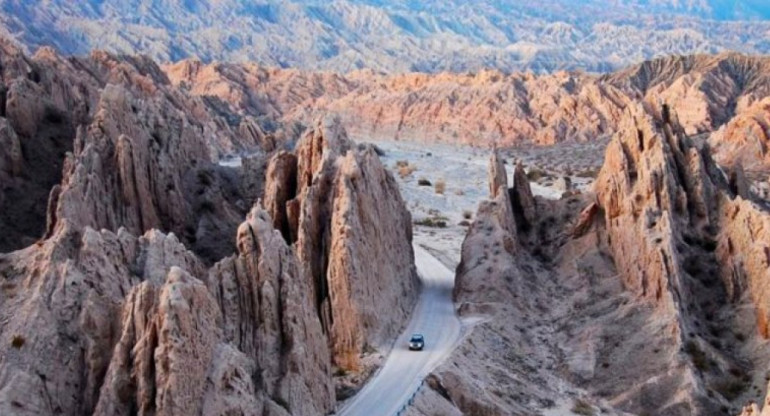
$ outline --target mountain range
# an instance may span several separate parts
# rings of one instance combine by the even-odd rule
[[[203,61],[256,62],[264,65],[344,72],[364,68],[393,73],[408,72],[473,71],[488,67],[505,71],[526,70],[546,72],[562,69],[579,69],[595,72],[610,71],[661,55],[723,52],[729,50],[755,54],[769,52],[770,4],[754,0],[709,0],[551,1],[546,4],[532,4],[509,0],[486,0],[470,3],[463,1],[302,0],[242,2],[235,0],[200,0],[129,1],[1,0],[0,33],[15,40],[30,52],[46,44],[66,54],[85,54],[94,48],[120,54],[145,54],[163,63],[194,57]]]

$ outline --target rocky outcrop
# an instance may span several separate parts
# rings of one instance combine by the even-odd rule
[[[172,230],[199,253],[212,262],[232,252],[232,245],[222,248],[204,242],[208,236],[227,241],[253,200],[246,200],[237,189],[240,185],[211,163],[224,154],[267,146],[273,149],[277,144],[267,142],[260,128],[230,125],[230,115],[208,104],[203,98],[190,96],[170,85],[167,77],[155,63],[146,58],[118,57],[97,51],[86,57],[65,59],[46,47],[29,59],[5,41],[0,41],[0,66],[3,109],[0,115],[0,132],[4,146],[0,153],[0,222],[6,231],[0,239],[0,252],[21,248],[48,234],[56,224],[46,224],[46,218],[57,220],[67,218],[78,225],[116,231],[121,225],[137,235],[153,228]],[[56,202],[45,212],[51,188],[61,183]],[[225,199],[227,204],[213,203]]]
[[[475,406],[489,406],[505,414],[532,413],[551,406],[531,404],[544,393],[553,399],[564,394],[550,390],[552,376],[562,388],[583,390],[582,408],[606,399],[608,407],[635,414],[692,415],[739,412],[737,406],[764,393],[762,388],[748,388],[763,377],[767,362],[765,345],[768,332],[767,276],[766,235],[770,214],[750,199],[740,163],[724,171],[711,159],[709,146],[690,139],[679,124],[677,111],[668,111],[664,120],[639,106],[629,108],[606,152],[605,163],[597,179],[594,194],[566,196],[555,202],[529,196],[536,207],[529,231],[521,228],[525,210],[513,203],[516,192],[510,191],[511,208],[502,197],[482,203],[464,242],[454,295],[460,314],[476,324],[449,361],[435,370],[449,394],[446,404],[464,411]],[[536,384],[537,391],[521,393],[528,399],[508,400],[507,396],[473,394],[485,382],[517,387],[519,393]],[[491,189],[498,188],[499,166],[494,156],[490,168]],[[512,222],[514,231],[507,231],[500,218]],[[505,249],[505,240],[516,242],[513,252]],[[759,414],[756,404],[744,411]]]
[[[499,153],[495,151],[491,155],[488,175],[491,200],[481,202],[477,211],[475,219],[468,231],[462,246],[461,261],[457,268],[453,296],[456,302],[468,301],[477,302],[481,299],[486,303],[504,302],[510,295],[511,288],[509,281],[521,275],[520,271],[515,267],[514,257],[521,254],[519,230],[517,220],[522,214],[513,203],[512,195],[518,196],[529,189],[528,183],[524,186],[520,184],[509,189],[505,166]],[[533,198],[530,193],[527,198]]]
[[[268,207],[281,220],[274,224],[296,243],[297,256],[307,272],[309,286],[318,316],[328,337],[334,364],[344,369],[359,370],[359,357],[367,345],[385,347],[405,323],[416,300],[418,284],[411,245],[411,217],[405,207],[394,178],[383,166],[372,148],[353,148],[338,120],[319,121],[297,144],[296,155],[280,154],[274,157],[268,175],[267,190],[279,190],[276,194],[264,196]]]
[[[625,287],[639,297],[649,299],[676,324],[675,339],[683,345],[698,372],[692,396],[702,403],[695,406],[705,411],[716,404],[697,397],[702,394],[696,384],[718,386],[733,382],[736,372],[728,374],[723,369],[738,365],[739,360],[753,360],[757,357],[737,357],[728,346],[711,341],[712,335],[755,317],[756,323],[750,332],[767,338],[768,309],[766,287],[761,283],[767,280],[767,262],[764,255],[764,231],[770,218],[766,212],[747,199],[747,188],[739,165],[727,176],[712,161],[708,147],[698,148],[685,136],[673,113],[671,122],[658,121],[640,111],[631,114],[626,127],[608,147],[605,165],[596,183],[599,204],[604,214],[608,245]],[[710,322],[710,336],[697,329],[703,321]],[[733,400],[736,394],[721,392],[720,399]],[[738,304],[749,304],[749,312],[744,313]],[[716,364],[702,364],[705,358]]]
[[[347,75],[263,68],[252,65],[219,64],[203,65],[199,62],[185,61],[165,68],[173,83],[203,97],[215,97],[235,111],[245,114],[267,114],[284,121],[285,126],[297,123],[311,124],[318,116],[328,113],[338,114],[353,138],[365,140],[375,138],[462,143],[486,146],[526,143],[552,144],[566,140],[586,141],[611,134],[629,98],[611,85],[598,84],[592,76],[563,72],[540,76],[520,73],[506,74],[489,70],[470,75],[445,73],[437,75],[418,73],[387,76],[369,71],[358,71]],[[282,138],[291,136],[290,131],[281,131]]]
[[[569,140],[585,141],[607,138],[617,131],[625,108],[634,102],[644,102],[647,109],[663,119],[663,102],[675,113],[688,134],[708,133],[718,129],[736,115],[747,111],[770,92],[769,61],[765,58],[726,53],[717,55],[696,55],[655,59],[600,77],[574,73],[558,72],[537,76],[521,73],[505,74],[489,70],[471,74],[415,74],[383,75],[370,71],[357,71],[346,75],[263,68],[251,65],[216,64],[206,65],[191,60],[165,67],[173,84],[186,87],[195,95],[217,98],[231,107],[232,111],[248,114],[269,114],[290,124],[294,122],[310,123],[320,114],[332,112],[341,116],[352,137],[366,139],[374,137],[408,140],[462,143],[492,147],[531,143],[547,145]]]
[[[39,245],[0,258],[0,273],[4,286],[1,311],[3,318],[1,350],[6,359],[0,371],[0,407],[4,414],[164,414],[325,414],[334,408],[330,357],[317,315],[306,294],[308,290],[302,269],[265,211],[255,208],[238,230],[238,255],[223,260],[208,271],[192,252],[187,251],[174,236],[152,231],[138,239],[122,228],[118,234],[78,228],[65,219],[53,237]]]
[[[334,393],[329,379],[331,374],[330,357],[325,338],[309,292],[308,279],[303,268],[279,232],[273,228],[273,221],[265,211],[256,208],[239,228],[237,243],[239,255],[224,260],[213,267],[209,273],[208,284],[211,292],[216,294],[223,317],[225,339],[255,361],[260,380],[259,387],[276,403],[283,405],[290,414],[325,414],[334,407]]]
[[[770,155],[767,150],[770,145],[770,138],[767,133],[770,125],[770,99],[765,98],[741,111],[733,118],[712,134],[710,136],[708,141],[712,148],[716,159],[723,165],[732,166],[737,163],[747,170],[760,174],[766,172],[770,166]]]
[[[507,194],[508,182],[504,161],[499,152],[495,149],[492,153],[488,172],[489,194],[489,199],[494,199],[502,192]]]
[[[720,127],[755,102],[767,96],[770,91],[769,60],[763,57],[755,57],[734,53],[725,53],[717,55],[698,55],[663,57],[638,64],[604,77],[607,82],[621,89],[631,96],[641,97],[649,109],[663,119],[663,102],[677,114],[678,121],[687,134],[707,133]]]
[[[337,123],[318,124],[293,154],[278,151],[268,164],[268,155],[278,144],[248,119],[237,125],[222,108],[171,87],[162,71],[147,58],[115,57],[98,51],[88,58],[63,59],[45,49],[32,61],[5,50],[0,56],[8,118],[0,117],[0,180],[3,208],[23,189],[38,150],[30,146],[55,133],[70,141],[70,152],[57,154],[62,182],[48,187],[34,183],[48,198],[39,242],[0,258],[0,414],[194,415],[199,414],[304,415],[329,414],[336,406],[331,364],[355,370],[359,355],[370,346],[387,347],[404,324],[419,293],[411,243],[411,219],[394,181],[371,148],[354,148]],[[221,153],[244,145],[265,147],[245,162],[241,172],[214,163]],[[258,205],[241,221],[254,196],[263,197],[265,209]],[[15,220],[15,211],[1,209],[3,222]]]

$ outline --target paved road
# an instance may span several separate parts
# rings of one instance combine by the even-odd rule
[[[382,368],[366,386],[340,410],[339,414],[345,416],[394,416],[417,389],[424,377],[449,355],[460,336],[461,325],[456,315],[451,296],[455,274],[420,246],[415,245],[414,249],[417,269],[423,283],[423,291],[406,330],[401,334]],[[408,340],[412,333],[422,333],[425,337],[425,349],[421,351],[408,351]]]

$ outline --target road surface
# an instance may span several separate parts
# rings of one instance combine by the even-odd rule
[[[414,244],[416,266],[423,284],[422,293],[406,329],[399,337],[380,371],[338,413],[344,416],[393,416],[399,411],[417,389],[425,377],[451,352],[460,336],[461,324],[456,315],[452,297],[454,273],[441,263],[424,249]],[[413,333],[422,333],[425,337],[425,347],[423,351],[408,351],[408,340]]]

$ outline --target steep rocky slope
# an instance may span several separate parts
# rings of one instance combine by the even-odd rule
[[[770,91],[770,59],[763,57],[754,57],[731,53],[713,56],[701,55],[678,57],[666,57],[642,63],[604,77],[604,80],[620,88],[633,97],[640,97],[646,102],[651,110],[662,108],[660,103],[665,103],[676,112],[687,134],[694,134],[712,131],[727,122],[737,113],[767,96]]]
[[[463,244],[455,291],[459,313],[472,329],[454,354],[432,374],[428,388],[420,394],[411,414],[429,414],[432,406],[454,407],[464,414],[560,414],[565,411],[588,412],[672,415],[737,414],[746,400],[760,401],[766,391],[765,371],[770,355],[767,346],[767,315],[765,233],[770,214],[750,199],[740,170],[721,171],[711,159],[708,147],[699,147],[687,137],[674,112],[660,109],[666,120],[650,114],[640,105],[628,108],[605,155],[605,162],[592,193],[553,200],[533,198],[521,174],[515,174],[511,190],[499,156],[493,156],[490,172],[491,200],[482,204]]]
[[[607,1],[589,0],[578,3],[568,0],[553,0],[539,5],[510,0],[482,0],[472,4],[458,0],[435,2],[350,0],[327,2],[312,0],[264,0],[246,3],[234,0],[168,1],[161,2],[100,0],[73,2],[64,0],[38,1],[3,0],[0,4],[0,34],[11,36],[33,49],[46,44],[68,54],[84,54],[96,47],[116,53],[141,53],[165,62],[197,56],[207,61],[256,62],[273,66],[342,71],[365,68],[391,72],[474,71],[489,67],[505,71],[530,70],[547,72],[563,69],[607,71],[661,55],[676,55],[734,50],[750,53],[767,53],[768,7],[759,0],[647,1],[643,0]]]
[[[768,126],[770,126],[770,100],[765,98],[739,112],[734,118],[710,135],[708,140],[720,164],[731,166],[736,163],[741,164],[746,171],[751,173],[755,179],[766,179],[770,169],[770,158],[768,154]]]
[[[395,180],[380,162],[372,147],[355,148],[338,121],[329,120],[317,124],[299,142],[293,158],[281,152],[272,158],[268,170],[267,190],[276,189],[287,191],[274,198],[266,194],[266,202],[277,221],[275,225],[296,244],[297,256],[306,267],[315,304],[325,332],[329,336],[335,365],[346,370],[360,370],[360,355],[370,347],[385,348],[405,323],[417,298],[419,288],[411,245],[412,235],[411,217],[401,197]]]
[[[267,137],[253,118],[244,117],[234,125],[210,108],[201,98],[189,95],[171,86],[166,76],[154,62],[141,58],[116,57],[99,51],[86,58],[63,58],[49,49],[43,49],[30,59],[4,41],[0,41],[2,107],[0,129],[3,145],[0,152],[0,218],[4,231],[0,240],[0,250],[6,251],[27,246],[46,233],[46,203],[53,188],[48,211],[49,233],[57,218],[66,215],[79,216],[78,224],[115,230],[122,225],[136,235],[154,227],[171,230],[210,260],[223,257],[222,249],[204,242],[206,235],[230,236],[249,206],[231,196],[239,185],[211,164],[222,154],[264,148]],[[212,207],[211,199],[224,199],[226,203]]]
[[[0,287],[0,414],[130,415],[233,414],[311,415],[332,413],[337,402],[332,368],[358,371],[360,355],[375,348],[386,349],[410,312],[419,291],[411,244],[411,221],[396,184],[372,149],[353,146],[338,122],[320,122],[310,129],[292,154],[274,150],[276,145],[251,117],[229,118],[208,102],[172,87],[159,67],[149,60],[95,53],[90,58],[64,59],[46,49],[30,60],[9,46],[0,56],[7,93],[0,123],[4,145],[0,150],[2,208],[18,202],[19,195],[6,190],[25,186],[50,195],[35,223],[40,232],[24,235],[31,242],[16,252],[12,243],[0,253]],[[240,171],[215,164],[221,152],[240,150],[259,150]],[[53,138],[40,130],[46,122],[71,125],[69,129],[51,129],[64,134],[70,149],[34,149]],[[24,218],[11,211],[0,225],[2,231]],[[31,181],[35,169],[50,173],[49,183]],[[47,150],[49,159],[39,160],[36,155]]]
[[[354,138],[369,140],[373,138],[463,143],[481,146],[535,144],[547,145],[569,140],[583,141],[609,137],[617,130],[623,110],[633,102],[644,101],[649,111],[659,112],[663,102],[678,114],[687,134],[711,133],[767,95],[770,90],[769,68],[767,58],[726,53],[718,55],[700,55],[662,58],[644,63],[602,77],[564,72],[538,76],[520,73],[506,74],[492,70],[462,74],[443,73],[434,75],[422,74],[384,75],[369,71],[357,71],[346,74],[305,72],[297,70],[269,69],[253,65],[220,64],[205,65],[197,61],[185,61],[164,67],[172,82],[193,94],[215,100],[229,106],[229,111],[242,114],[267,114],[288,124],[310,122],[320,113],[332,112],[340,116]]]
[[[486,71],[475,74],[413,74],[387,76],[368,71],[353,72],[347,75],[268,69],[250,65],[214,64],[205,66],[196,61],[184,61],[165,68],[172,82],[196,95],[215,98],[229,104],[233,112],[270,114],[288,124],[292,122],[309,123],[319,113],[335,113],[341,118],[353,137],[360,139],[376,138],[421,141],[441,141],[485,146],[493,144],[506,145],[522,143],[551,144],[566,140],[590,140],[607,134],[612,131],[627,100],[626,96],[610,85],[599,85],[593,77],[579,74],[560,73],[548,76],[536,76],[529,74],[505,74],[495,71]]]

